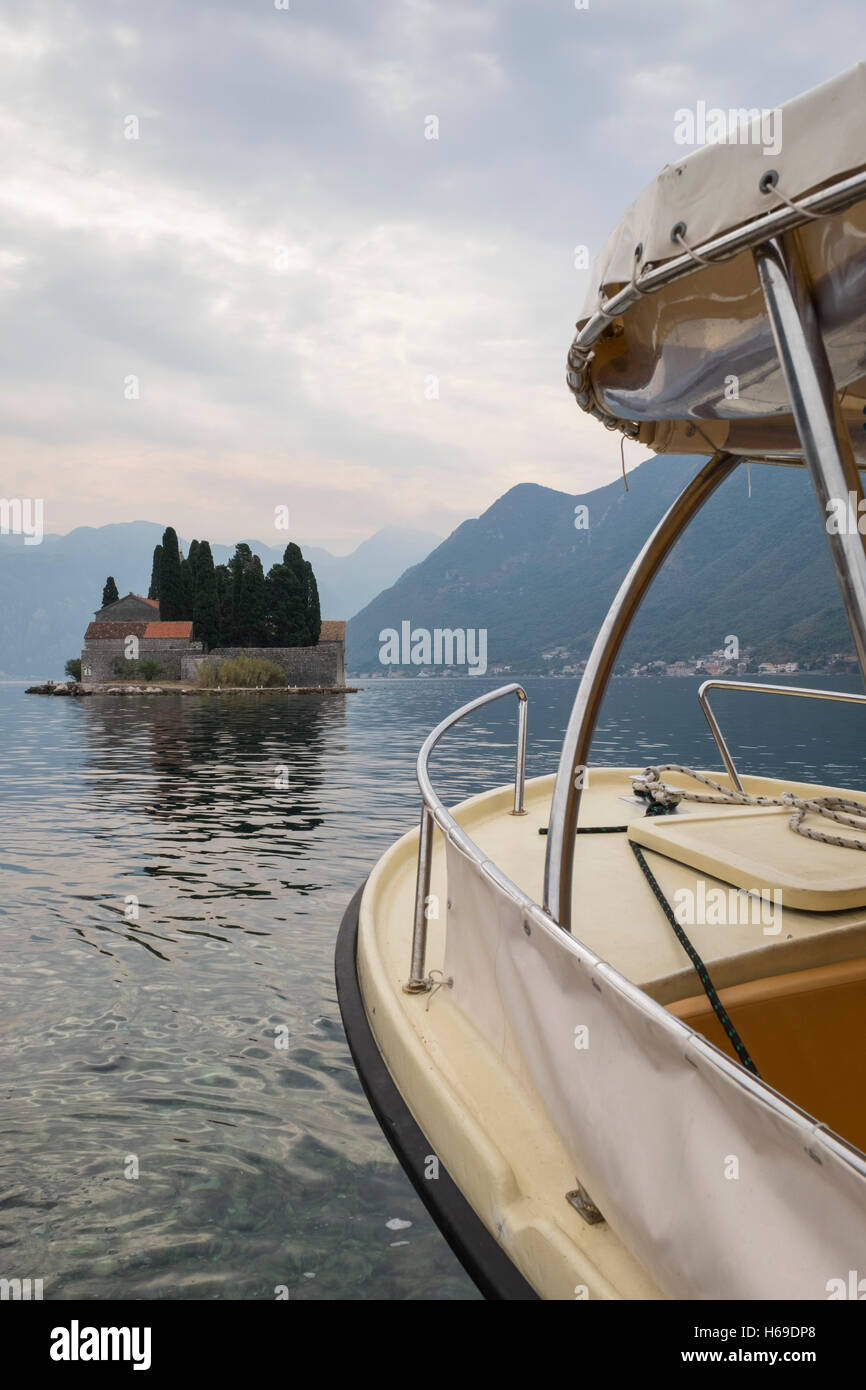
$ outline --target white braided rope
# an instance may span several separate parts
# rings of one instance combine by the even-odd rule
[[[674,764],[649,766],[642,775],[632,778],[635,794],[657,805],[674,806],[680,799],[709,804],[738,804],[742,805],[791,807],[793,811],[788,823],[795,833],[814,840],[840,847],[866,851],[866,839],[836,836],[803,824],[806,816],[812,814],[858,830],[866,837],[866,804],[843,797],[800,798],[789,792],[773,797],[754,795],[723,786],[709,777],[686,766]],[[676,772],[714,789],[715,795],[691,791],[663,782],[660,775],[666,772]]]

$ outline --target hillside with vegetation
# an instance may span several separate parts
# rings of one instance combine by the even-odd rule
[[[348,664],[353,673],[418,675],[420,667],[384,668],[379,660],[380,632],[410,620],[413,627],[487,629],[488,667],[529,673],[573,671],[586,658],[609,605],[630,564],[661,516],[703,460],[665,455],[648,460],[628,475],[628,492],[620,480],[586,494],[571,495],[529,483],[512,488],[477,519],[466,521],[441,545],[352,619],[348,628]],[[674,662],[719,648],[732,633],[754,661],[793,661],[818,665],[834,652],[849,653],[853,647],[832,570],[827,540],[805,469],[752,465],[749,482],[744,464],[720,487],[673,550],[640,611],[623,653],[621,669],[653,661]]]

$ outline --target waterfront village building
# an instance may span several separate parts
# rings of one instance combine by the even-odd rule
[[[86,631],[81,656],[81,678],[84,685],[114,684],[125,679],[114,667],[130,650],[129,637],[137,638],[138,661],[150,659],[158,663],[161,672],[157,679],[196,682],[199,667],[205,660],[220,660],[239,655],[265,658],[280,666],[286,672],[287,686],[345,686],[345,621],[322,620],[319,643],[314,647],[278,648],[218,648],[206,654],[201,642],[192,640],[192,622],[188,620],[167,622],[160,621],[158,601],[130,593],[96,612]]]

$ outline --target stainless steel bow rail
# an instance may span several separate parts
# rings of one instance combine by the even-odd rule
[[[736,790],[742,792],[743,787],[725,739],[709,703],[708,692],[713,689],[726,689],[810,698],[860,704],[866,704],[866,695],[802,687],[784,686],[742,681],[710,679],[700,685],[698,694],[700,705],[719,750],[727,772]]]
[[[425,973],[427,934],[427,911],[431,874],[434,821],[445,835],[472,859],[480,864],[484,862],[484,857],[474,842],[458,825],[433,788],[428,771],[429,758],[443,734],[472,712],[513,693],[518,699],[518,722],[513,815],[524,815],[525,765],[528,700],[525,690],[517,683],[512,683],[487,693],[459,708],[432,730],[422,746],[417,759],[417,777],[422,796],[410,979],[403,987],[406,993],[415,993],[430,990],[433,982]]]

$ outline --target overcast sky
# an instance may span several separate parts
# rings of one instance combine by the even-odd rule
[[[577,410],[564,384],[564,360],[588,278],[574,267],[575,245],[597,251],[627,205],[664,165],[686,153],[674,140],[674,112],[686,106],[773,107],[857,61],[863,0],[592,1],[580,11],[571,0],[291,0],[287,11],[270,0],[96,0],[89,4],[3,0],[0,4],[0,408],[2,496],[45,498],[45,530],[139,519],[175,524],[180,533],[226,542],[250,535],[275,544],[274,507],[290,507],[293,537],[344,553],[384,524],[447,532],[518,482],[533,481],[573,492],[610,482],[619,469],[619,439]],[[627,444],[630,466],[644,455]]]

